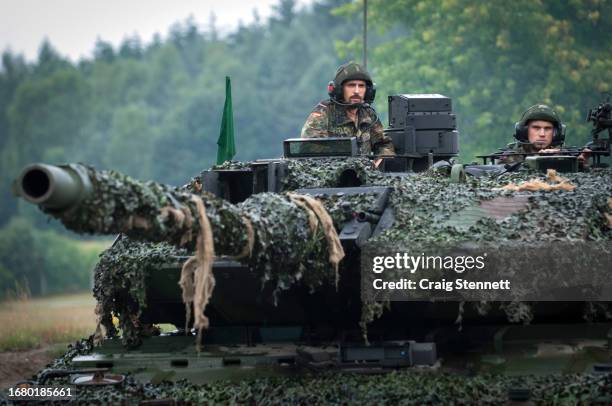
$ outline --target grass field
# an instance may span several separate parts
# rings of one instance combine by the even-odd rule
[[[94,313],[95,301],[91,293],[83,293],[40,298],[29,298],[0,302],[0,352],[11,351],[21,351],[61,343],[68,343],[89,335],[94,332],[96,318]]]

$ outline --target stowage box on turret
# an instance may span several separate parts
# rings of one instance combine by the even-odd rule
[[[458,153],[458,133],[456,129],[456,116],[452,112],[452,100],[445,96],[437,94],[404,94],[400,95],[389,96],[389,128],[384,132],[392,138],[398,154],[432,154],[438,156],[450,156]]]

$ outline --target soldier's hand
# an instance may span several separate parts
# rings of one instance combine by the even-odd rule
[[[592,151],[588,148],[584,148],[581,152],[577,159],[584,164],[587,160],[589,156]]]
[[[546,148],[548,149],[544,149],[537,151],[540,153],[556,153],[560,152],[560,149],[558,148]]]

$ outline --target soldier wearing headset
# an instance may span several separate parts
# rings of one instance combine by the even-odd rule
[[[528,108],[523,114],[520,119],[515,125],[515,132],[514,137],[516,141],[507,146],[500,161],[504,163],[512,163],[524,160],[525,154],[553,153],[560,152],[565,140],[565,131],[566,127],[561,121],[556,112],[549,106],[542,104],[538,104]],[[578,159],[584,163],[587,155],[590,150],[584,149]]]
[[[520,119],[515,125],[515,132],[514,137],[516,141],[508,145],[505,151],[510,152],[530,154],[536,154],[542,152],[557,152],[563,145],[565,137],[565,128],[557,114],[553,109],[546,105],[542,104],[538,104],[528,108],[523,114]],[[525,159],[523,155],[507,155],[503,161],[506,162],[514,162]]]
[[[384,134],[382,125],[374,109],[370,104],[374,101],[376,89],[369,73],[360,65],[352,61],[338,67],[334,80],[328,84],[329,99],[319,102],[307,119],[302,129],[301,137],[305,138],[326,137],[356,137],[361,155],[395,155],[394,147],[390,138]]]

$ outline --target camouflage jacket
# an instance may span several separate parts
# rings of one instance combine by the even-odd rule
[[[498,159],[500,163],[508,164],[520,162],[524,161],[526,155],[512,155],[514,153],[537,154],[538,150],[529,143],[523,143],[515,142],[507,145],[505,149],[501,153],[502,156]]]
[[[373,115],[376,113],[365,108],[358,108],[357,124],[347,116],[346,107],[337,105],[328,100],[319,103],[314,109],[307,119],[302,129],[301,134],[301,138],[332,137],[356,137],[359,145],[360,153],[364,155],[374,154],[377,155],[395,155],[395,151],[391,139],[383,133],[383,128],[381,122]]]

